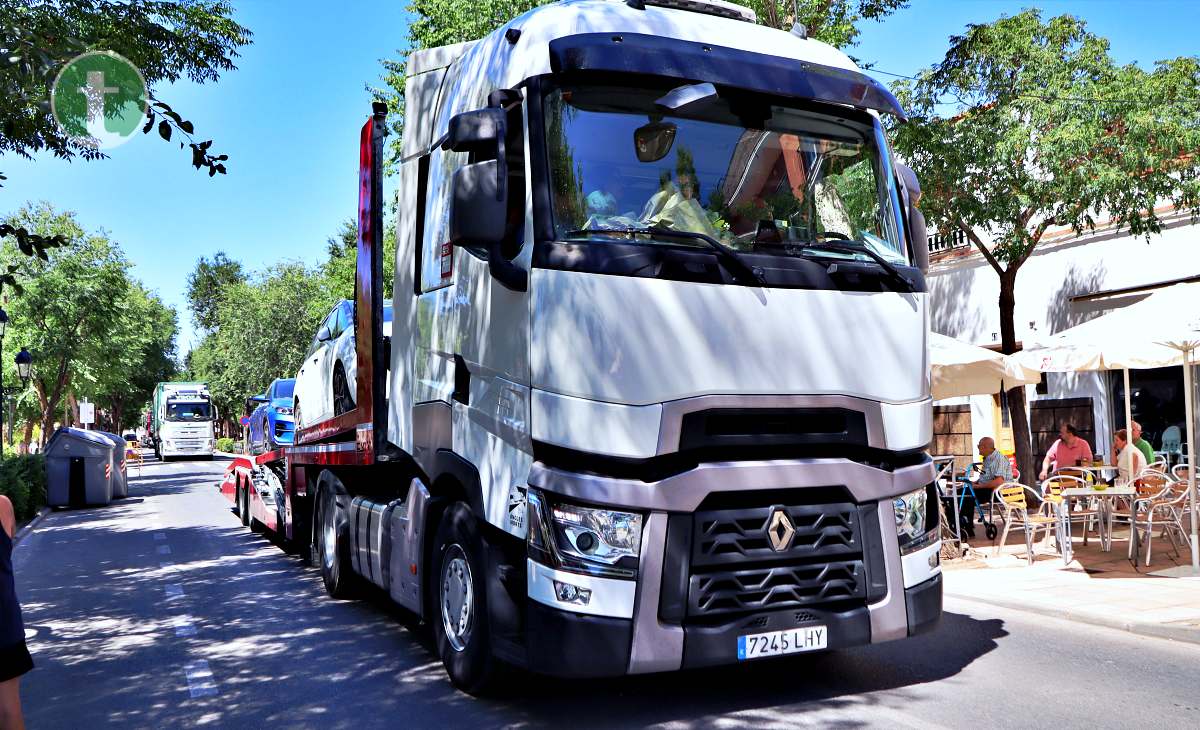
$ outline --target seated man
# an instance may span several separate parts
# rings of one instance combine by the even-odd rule
[[[1121,429],[1115,432],[1113,465],[1118,467],[1118,481],[1127,483],[1130,479],[1137,476],[1145,468],[1146,464],[1144,455],[1128,441],[1128,435],[1126,429]]]
[[[1039,477],[1040,480],[1045,480],[1051,472],[1070,467],[1083,466],[1089,464],[1093,459],[1093,453],[1088,443],[1078,435],[1077,429],[1071,423],[1064,423],[1060,428],[1060,439],[1056,440],[1046,454]]]
[[[1138,422],[1132,420],[1131,424],[1132,442],[1133,446],[1139,450],[1145,458],[1147,465],[1154,463],[1156,458],[1152,445],[1142,437],[1142,428]]]
[[[983,458],[981,474],[974,484],[974,489],[980,504],[990,504],[994,491],[1005,483],[1013,481],[1012,470],[1010,460],[995,448],[994,440],[990,437],[982,437],[977,446],[979,452]]]

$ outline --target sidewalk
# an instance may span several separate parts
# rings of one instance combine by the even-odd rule
[[[1086,547],[1078,536],[1074,541],[1075,561],[1065,566],[1059,556],[1048,551],[1038,554],[1032,566],[1027,564],[1022,536],[1018,534],[999,556],[993,557],[993,546],[983,539],[971,544],[983,558],[944,562],[945,595],[954,597],[1147,635],[1200,644],[1200,577],[1168,577],[1162,573],[1185,575],[1189,572],[1175,567],[1188,564],[1186,552],[1176,558],[1167,541],[1155,541],[1152,565],[1147,569],[1141,562],[1136,570],[1127,559],[1127,530],[1115,531],[1111,553],[1100,552],[1098,539],[1092,538]]]

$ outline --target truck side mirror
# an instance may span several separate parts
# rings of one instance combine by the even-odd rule
[[[506,112],[500,108],[485,108],[462,113],[451,118],[442,146],[453,151],[466,151],[488,159],[467,163],[453,173],[449,228],[451,244],[459,246],[482,246],[488,251],[489,273],[507,289],[524,292],[527,288],[527,272],[504,257],[502,249],[507,228],[508,195],[505,141],[507,131]]]
[[[923,273],[927,273],[930,265],[929,256],[927,228],[924,216],[917,206],[922,194],[918,179],[914,171],[909,166],[902,163],[897,163],[896,167],[898,175],[905,189],[907,202],[906,212],[913,262]]]

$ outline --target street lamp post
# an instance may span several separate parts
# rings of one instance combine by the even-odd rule
[[[22,385],[22,391],[26,388],[31,377],[32,356],[23,346],[15,358],[18,376]],[[0,351],[0,358],[2,358],[2,351]],[[0,359],[1,364],[3,359]],[[3,388],[0,388],[1,393]]]

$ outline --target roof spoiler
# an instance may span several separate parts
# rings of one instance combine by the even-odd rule
[[[589,33],[563,37],[551,41],[549,45],[551,68],[555,73],[575,71],[604,71],[648,74],[698,82],[706,82],[778,95],[863,108],[893,115],[904,122],[907,116],[897,100],[882,84],[861,72],[792,59],[697,42],[640,34]]]

